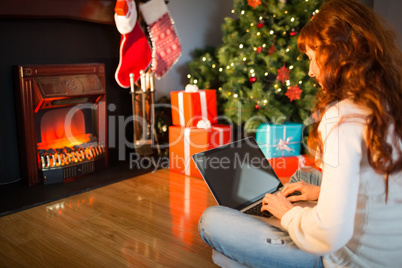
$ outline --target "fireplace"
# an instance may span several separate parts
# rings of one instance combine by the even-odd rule
[[[30,186],[42,183],[49,184],[67,182],[94,172],[108,163],[105,77],[103,64],[89,64],[18,66],[17,114],[18,118],[21,171],[23,178]]]

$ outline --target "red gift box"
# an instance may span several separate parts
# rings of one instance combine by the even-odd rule
[[[178,126],[189,127],[193,127],[197,126],[198,121],[202,120],[206,121],[207,120],[212,124],[217,124],[217,111],[216,90],[199,90],[194,92],[178,91],[174,91],[170,93],[171,99],[172,117],[172,121],[173,125]]]
[[[267,159],[278,176],[279,177],[289,177],[293,175],[296,171],[298,169],[303,167],[310,166],[319,169],[314,164],[314,160],[309,157],[305,155],[301,155],[297,156],[281,157]]]
[[[187,127],[187,128],[179,126],[169,126],[169,159],[170,171],[194,177],[202,178],[192,159],[193,154],[205,151],[231,142],[231,135],[232,131],[231,126],[217,124],[208,129]]]

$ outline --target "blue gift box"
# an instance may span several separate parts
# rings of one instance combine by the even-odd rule
[[[270,159],[270,158],[288,156],[295,156],[300,155],[302,135],[302,124],[298,123],[289,122],[285,122],[281,125],[270,123],[260,125],[257,130],[256,137],[257,142],[267,158]]]

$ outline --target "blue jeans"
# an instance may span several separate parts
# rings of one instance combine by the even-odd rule
[[[233,266],[242,267],[242,265],[249,267],[323,267],[323,265],[321,257],[300,250],[294,243],[287,232],[263,222],[256,217],[253,217],[233,209],[221,206],[214,206],[206,209],[200,219],[199,226],[199,232],[204,241],[214,249],[214,255],[219,257],[221,263],[218,263],[214,260],[218,265],[222,263],[229,266]],[[321,172],[314,170],[305,171],[299,170],[292,176],[290,183],[302,180],[308,183],[319,185],[321,184]]]

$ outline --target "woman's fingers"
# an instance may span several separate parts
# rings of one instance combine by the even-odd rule
[[[282,194],[285,196],[287,196],[297,191],[300,191],[301,193],[303,186],[304,182],[297,182],[295,183],[289,183],[285,184],[284,189],[283,187]]]

